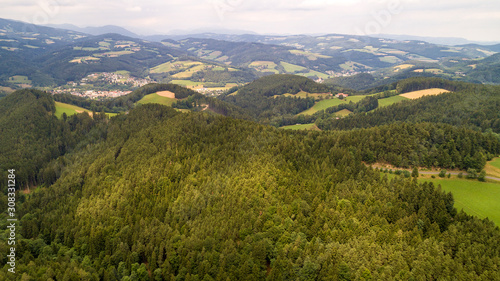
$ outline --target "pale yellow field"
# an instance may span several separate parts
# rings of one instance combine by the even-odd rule
[[[411,64],[400,64],[402,65],[398,65],[393,68],[400,70],[403,69],[405,69],[415,66]]]
[[[175,99],[175,93],[168,91],[159,91],[161,92],[156,92],[157,95],[164,97]]]
[[[448,90],[437,88],[433,88],[429,89],[411,92],[399,95],[400,96],[410,99],[417,99],[424,96],[433,95],[438,95],[440,94],[449,92]]]

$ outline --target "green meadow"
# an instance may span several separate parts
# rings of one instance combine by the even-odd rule
[[[171,106],[176,100],[171,98],[165,97],[163,97],[155,93],[144,96],[141,100],[140,100],[136,103],[141,104],[145,104],[154,103],[161,104],[169,106]]]
[[[480,218],[488,218],[496,224],[500,226],[500,183],[492,182],[482,182],[475,180],[460,179],[451,177],[451,179],[438,179],[426,180],[432,182],[436,185],[441,185],[441,188],[445,191],[453,194],[455,201],[455,208],[458,210],[462,210],[468,214],[476,216]]]
[[[280,127],[280,128],[284,129],[295,130],[311,130],[315,128],[315,124],[313,123],[309,124],[304,124],[292,125]]]

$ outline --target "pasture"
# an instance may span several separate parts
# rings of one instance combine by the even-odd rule
[[[351,111],[347,109],[343,109],[337,112],[335,112],[335,115],[340,117],[344,117],[349,115],[352,114],[352,111]]]
[[[147,95],[137,102],[137,104],[146,104],[153,103],[165,105],[170,106],[176,101],[175,96],[175,94],[170,92],[166,91],[162,92],[159,92]],[[165,92],[167,92],[169,93],[165,93]],[[173,98],[172,95],[173,94]]]
[[[91,111],[84,108],[73,105],[68,104],[59,102],[56,101],[55,104],[56,108],[55,115],[57,118],[61,118],[64,112],[68,116],[73,115],[78,113],[87,112],[91,115]]]
[[[311,97],[317,99],[315,100],[319,100],[321,96],[322,97],[325,98],[328,96],[330,96],[330,93],[310,93],[303,91],[300,92],[296,94],[291,94],[287,93],[282,95],[275,95],[272,97],[276,98],[282,96],[293,97],[304,98]]]
[[[496,158],[486,164],[485,169],[486,173],[491,176],[500,178],[500,158]]]
[[[312,107],[298,114],[311,115],[321,110],[323,110],[330,107],[339,105],[343,103],[349,103],[351,100],[354,104],[355,103],[367,96],[350,96],[345,99],[341,100],[337,98],[327,99],[320,101],[316,102],[316,104]]]
[[[173,71],[182,71],[194,66],[202,64],[201,62],[193,61],[177,61],[173,62],[169,62],[161,64],[152,68],[151,68],[150,72],[153,73],[161,73]]]
[[[294,73],[298,71],[301,71],[307,68],[297,65],[296,65],[282,61],[280,63],[283,68],[284,68],[287,73]]]
[[[313,123],[309,123],[311,124],[300,124],[285,126],[279,128],[285,129],[292,130],[319,130],[319,128]]]
[[[57,118],[62,118],[63,113],[66,113],[67,116],[69,116],[80,113],[87,112],[91,117],[93,113],[89,110],[84,108],[69,104],[59,102],[55,102],[56,109],[55,113],[54,113]],[[118,113],[106,113],[107,117],[112,117],[118,115]]]
[[[440,94],[449,92],[448,90],[437,88],[433,88],[424,90],[410,92],[402,94],[398,95],[409,99],[416,99],[420,98],[424,96],[433,95],[438,95]]]
[[[458,210],[462,210],[467,213],[482,218],[488,218],[500,226],[500,183],[480,182],[476,180],[459,179],[454,177],[450,179],[437,179],[425,180],[433,182],[436,186],[441,184],[441,187],[444,191],[452,193],[455,200],[455,208]]]
[[[277,65],[277,64],[271,61],[254,61],[248,65],[252,68],[260,72],[272,72],[276,74],[279,74],[279,71],[276,69]]]
[[[400,101],[408,100],[408,98],[401,96],[393,96],[388,98],[378,99],[378,101],[379,107],[383,107],[391,105],[395,103],[402,102]]]

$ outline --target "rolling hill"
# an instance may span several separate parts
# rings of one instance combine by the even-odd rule
[[[16,147],[17,161],[8,164],[22,178],[23,165],[33,162],[31,153],[58,148],[61,136],[75,128],[86,127],[88,131],[72,138],[80,149],[69,149],[40,160],[41,176],[28,182],[29,190],[23,184],[18,197],[20,223],[16,257],[23,261],[15,265],[18,274],[35,280],[64,279],[158,279],[179,278],[236,280],[253,279],[343,279],[360,276],[366,279],[406,278],[453,279],[462,278],[494,280],[500,278],[498,271],[484,269],[500,267],[498,259],[500,231],[492,222],[467,215],[454,209],[454,197],[431,183],[396,177],[390,180],[361,162],[365,157],[391,155],[398,149],[391,141],[409,146],[426,144],[422,151],[433,155],[440,131],[445,130],[455,140],[489,138],[478,132],[433,124],[399,124],[364,130],[337,132],[293,132],[242,120],[200,112],[184,114],[162,105],[146,104],[133,109],[127,114],[101,122],[83,119],[73,124],[83,114],[62,121],[50,114],[54,108],[51,96],[34,90],[23,90],[0,100],[0,107],[16,113],[18,122],[10,122],[6,114],[0,116],[0,126],[8,123],[13,133],[23,132],[24,142],[18,142]],[[42,125],[36,133],[29,128],[30,116],[37,117]],[[494,149],[483,142],[475,142],[475,149]],[[6,257],[10,249],[0,246],[0,256]],[[1,270],[0,278],[8,281],[9,274]],[[0,192],[0,202],[7,202],[7,196]],[[404,134],[414,129],[422,134]],[[43,149],[22,150],[24,146]],[[34,107],[41,117],[32,115]],[[482,255],[468,255],[479,250]],[[0,137],[11,139],[11,133]],[[408,137],[408,143],[399,140]],[[405,154],[403,160],[412,159]]]

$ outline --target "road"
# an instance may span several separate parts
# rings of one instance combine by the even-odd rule
[[[439,173],[440,172],[424,171],[419,171],[419,174],[430,175],[438,175]],[[488,176],[485,177],[485,178],[490,180],[499,181],[500,183],[500,178]],[[460,173],[458,172],[446,172],[452,175],[457,175]],[[463,173],[464,176],[467,176],[467,173]]]

